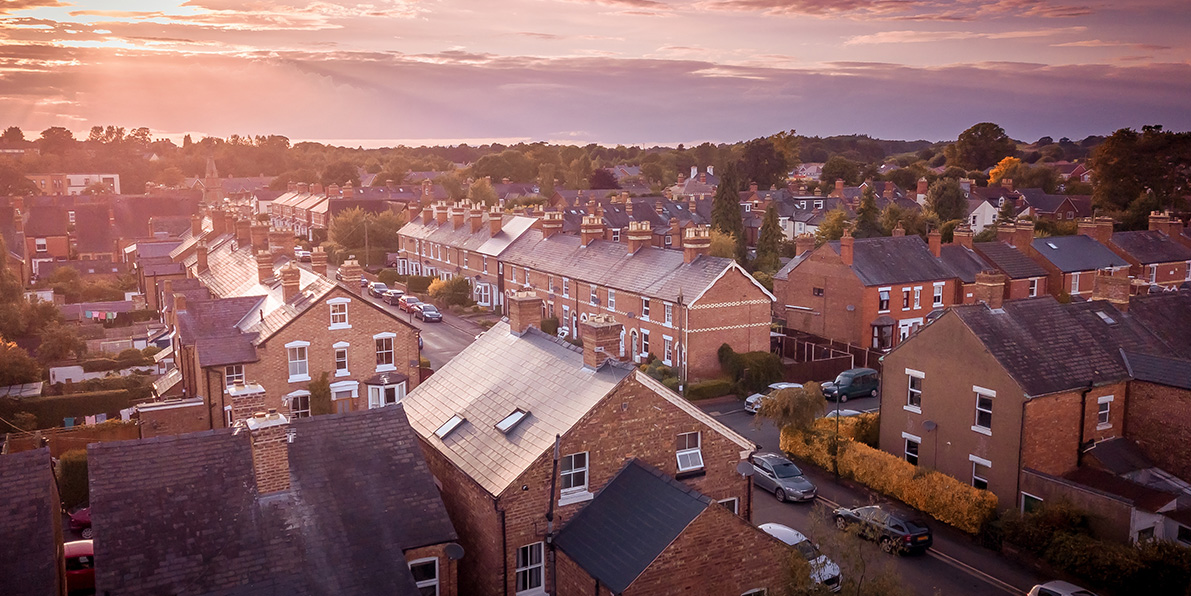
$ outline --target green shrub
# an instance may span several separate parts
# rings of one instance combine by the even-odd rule
[[[677,377],[671,376],[665,378],[661,380],[664,386],[676,392],[679,391],[680,381]]]
[[[140,350],[134,348],[130,348],[122,351],[117,355],[116,359],[122,363],[126,362],[133,363],[138,363],[144,360],[145,356]]]
[[[141,351],[144,357],[149,358],[153,358],[154,356],[162,351],[163,349],[155,345],[150,345],[145,348]]]
[[[87,454],[85,449],[75,449],[64,452],[59,459],[57,469],[59,490],[62,503],[67,509],[71,509],[87,502],[89,498],[88,470]]]
[[[541,330],[545,333],[556,337],[559,327],[559,319],[556,317],[552,317],[541,320]]]
[[[406,283],[408,293],[420,293],[425,294],[428,290],[430,285],[436,278],[428,276],[409,276]]]
[[[723,373],[737,383],[737,393],[748,394],[766,391],[770,384],[781,381],[783,377],[782,365],[780,357],[769,352],[761,351],[742,353],[737,353],[726,342],[716,351]]]
[[[116,370],[124,367],[123,364],[114,359],[108,358],[94,358],[82,362],[81,366],[85,372],[96,372]]]
[[[718,397],[731,394],[734,388],[734,383],[727,379],[713,379],[690,384],[686,388],[686,398],[693,401]]]
[[[467,306],[471,301],[471,287],[468,277],[458,276],[447,280],[435,280],[431,283],[428,291],[431,297],[442,301],[448,305]]]
[[[427,369],[431,368],[431,362],[427,357],[423,356],[419,356],[419,367],[422,368]]]
[[[332,401],[332,395],[327,372],[323,372],[318,378],[308,383],[307,389],[310,393],[309,398],[310,409],[312,415],[324,415],[334,413],[335,407]]]
[[[393,287],[397,284],[404,284],[408,278],[407,276],[399,274],[396,269],[387,268],[380,271],[377,276],[379,282],[386,284],[386,286]]]
[[[872,448],[879,448],[879,415],[875,413],[856,417],[853,433],[853,439]]]
[[[1047,561],[1059,568],[1078,576],[1089,580],[1098,585],[1109,586],[1120,589],[1129,587],[1129,580],[1143,570],[1143,565],[1136,549],[1130,546],[1098,540],[1088,535],[1063,533],[1054,537],[1044,555]]]

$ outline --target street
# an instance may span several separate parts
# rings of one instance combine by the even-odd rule
[[[947,595],[988,596],[1023,595],[1034,585],[1044,580],[993,552],[978,546],[966,535],[937,521],[927,520],[934,535],[934,544],[925,556],[888,557],[906,585],[922,596]],[[836,532],[830,521],[831,510],[841,505],[850,507],[885,502],[885,498],[872,498],[866,490],[846,482],[837,482],[830,473],[799,461],[794,461],[818,488],[818,497],[812,503],[778,503],[769,491],[753,489],[753,524],[781,523],[807,534],[813,540],[822,540],[825,553],[831,557],[829,540],[815,536],[824,532]],[[740,401],[717,399],[696,404],[720,421],[750,440],[760,445],[762,450],[780,453],[778,429],[769,420],[756,418],[742,410]],[[875,408],[877,399],[851,400],[845,405],[850,409],[862,410]],[[845,579],[849,571],[844,568]],[[762,422],[754,427],[755,420]]]

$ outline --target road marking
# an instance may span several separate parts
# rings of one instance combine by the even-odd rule
[[[1021,596],[1025,591],[1016,587],[957,559],[941,552],[933,546],[926,551],[927,555],[932,556],[945,563],[978,579],[982,580],[992,586],[1015,596]],[[816,498],[834,509],[840,508],[839,504],[827,498],[817,495]]]

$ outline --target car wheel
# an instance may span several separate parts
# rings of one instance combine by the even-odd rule
[[[94,531],[92,527],[88,527],[81,530],[81,535],[82,539],[87,540],[92,539],[94,535]]]
[[[837,398],[838,402],[842,403],[846,403],[848,401],[848,397],[846,394],[842,393]]]
[[[878,393],[879,392],[875,389],[873,389],[870,393],[870,397],[877,397]]]
[[[776,499],[780,502],[786,502],[786,495],[783,489],[777,488],[774,493]]]
[[[840,530],[846,530],[848,526],[847,521],[841,516],[837,516],[835,519],[835,523],[836,527]]]
[[[892,540],[888,538],[882,538],[880,542],[880,547],[883,552],[888,553],[894,553],[895,549],[894,545]]]

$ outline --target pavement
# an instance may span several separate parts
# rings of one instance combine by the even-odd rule
[[[970,536],[934,520],[928,523],[934,535],[933,547],[923,556],[888,557],[893,567],[901,576],[903,585],[923,596],[950,595],[987,596],[1024,595],[1034,585],[1050,579],[1037,577],[1032,571],[1010,561],[996,552],[979,546]],[[757,525],[774,522],[789,526],[811,537],[826,532],[837,532],[830,524],[830,511],[839,506],[851,507],[878,503],[900,509],[905,507],[850,481],[835,478],[831,472],[799,460],[793,460],[818,488],[818,496],[810,503],[780,503],[767,491],[755,488],[752,496],[753,522]],[[743,402],[732,397],[696,402],[697,406],[756,444],[764,451],[780,452],[779,431],[770,420],[755,417],[743,411]],[[877,408],[877,398],[852,399],[840,406],[860,410]],[[831,558],[830,541],[824,541],[823,550]],[[828,410],[834,409],[835,403],[828,403]]]

